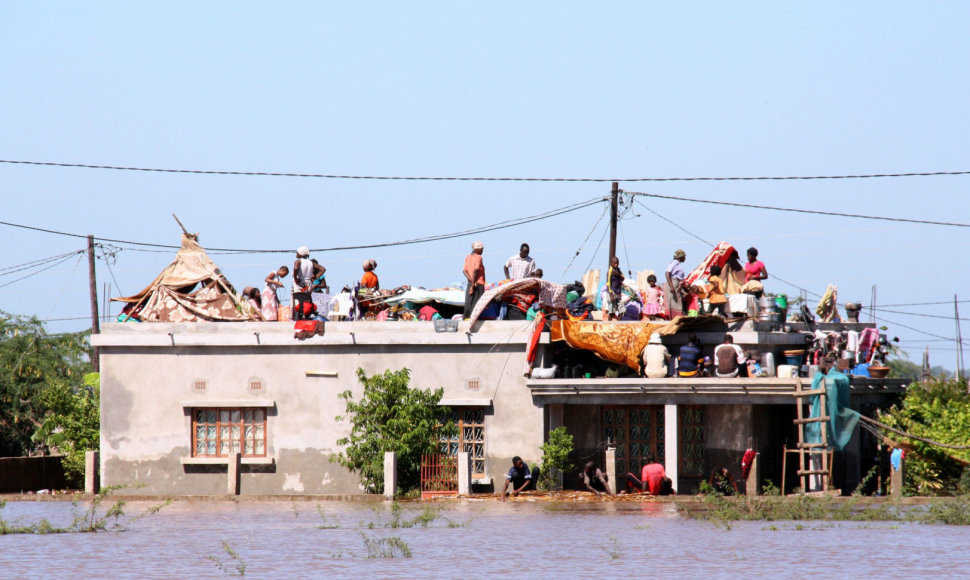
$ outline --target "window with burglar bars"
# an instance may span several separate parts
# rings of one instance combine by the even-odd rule
[[[266,457],[266,410],[262,408],[197,408],[192,410],[193,457],[225,457],[232,453],[240,452],[243,457]]]
[[[642,466],[650,460],[663,463],[665,456],[664,431],[664,406],[604,406],[603,411],[603,423],[605,440],[614,442],[616,446],[616,471],[622,476],[629,472],[639,476]]]
[[[472,407],[452,410],[451,420],[457,425],[457,434],[451,438],[445,438],[441,440],[441,449],[443,453],[455,456],[460,452],[468,452],[471,460],[471,478],[477,479],[486,477],[485,442],[484,433],[485,427],[484,423],[485,409]]]
[[[680,458],[679,475],[683,478],[703,478],[706,474],[704,467],[704,406],[683,405],[678,407],[680,412]]]

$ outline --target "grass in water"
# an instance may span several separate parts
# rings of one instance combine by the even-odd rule
[[[870,503],[860,497],[841,498],[800,495],[792,497],[768,496],[746,497],[726,497],[710,492],[703,496],[703,509],[696,510],[690,509],[685,511],[690,518],[708,520],[729,529],[731,521],[850,521],[855,522],[888,521],[927,524],[970,525],[970,496],[947,498],[936,498],[928,506],[904,506],[898,503],[889,501]]]
[[[207,556],[207,559],[211,560],[219,570],[225,574],[243,576],[245,576],[246,570],[246,564],[239,554],[231,546],[228,542],[222,540],[222,550],[228,558],[224,561],[221,557],[213,555]]]

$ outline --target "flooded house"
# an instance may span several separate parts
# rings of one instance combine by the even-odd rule
[[[726,467],[740,480],[740,460],[748,448],[759,453],[759,479],[780,485],[786,448],[797,447],[795,385],[812,379],[796,376],[802,363],[764,377],[643,377],[634,369],[573,340],[575,332],[611,328],[601,340],[633,360],[657,323],[631,322],[471,320],[447,326],[421,321],[342,321],[326,323],[325,333],[297,339],[292,322],[241,321],[230,287],[193,240],[185,241],[174,264],[133,300],[165,312],[152,322],[107,324],[91,339],[101,356],[101,484],[131,486],[144,495],[208,495],[225,493],[229,457],[240,452],[239,491],[244,495],[363,494],[358,477],[330,459],[342,449],[337,441],[351,432],[339,394],[348,390],[360,397],[357,368],[369,375],[410,368],[412,388],[443,388],[443,398],[459,428],[455,439],[441,442],[444,450],[469,452],[475,491],[499,490],[514,455],[536,464],[549,431],[563,425],[574,438],[576,465],[591,459],[603,465],[607,449],[616,456],[613,477],[619,479],[651,459],[663,464],[678,493],[692,493],[713,469]],[[665,329],[662,341],[674,354],[686,340],[686,329],[695,333],[706,356],[728,335],[755,359],[785,361],[785,352],[804,348],[813,334],[806,323],[785,325],[758,319],[724,321],[712,316]],[[876,455],[874,440],[856,432],[846,450],[836,454],[832,473],[835,487],[850,491],[862,479]],[[867,415],[896,400],[906,381],[853,377],[851,407]],[[814,329],[829,332],[859,331],[874,325],[862,323],[821,323]],[[613,331],[622,328],[636,338],[621,344]],[[787,460],[789,490],[795,483],[795,461]],[[562,477],[566,488],[576,485],[574,473]]]

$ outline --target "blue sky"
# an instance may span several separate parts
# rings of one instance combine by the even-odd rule
[[[245,3],[3,3],[0,21],[0,159],[168,168],[372,175],[604,178],[855,174],[970,170],[970,129],[965,104],[970,88],[966,26],[970,5],[958,1],[894,7],[881,3],[622,3]],[[392,241],[474,228],[607,195],[610,183],[358,181],[123,172],[0,164],[1,221],[121,240],[177,245],[180,236],[173,212],[209,247],[274,249],[317,248]],[[843,300],[868,302],[875,284],[880,305],[946,301],[961,293],[968,299],[967,229],[803,215],[645,199],[648,207],[701,239],[758,247],[770,274],[818,293],[834,282]],[[461,280],[461,262],[475,236],[483,239],[488,279],[499,279],[504,261],[526,240],[548,279],[565,282],[607,262],[605,244],[595,253],[605,222],[582,244],[604,209],[597,206],[525,226],[429,244],[318,254],[333,286],[358,279],[362,260],[375,257],[382,285],[440,286]],[[725,201],[967,223],[965,192],[970,176],[855,180],[620,183],[624,190]],[[0,276],[0,310],[55,319],[88,315],[86,264],[72,260],[12,285],[19,274]],[[623,221],[618,253],[625,268],[662,270],[678,246],[694,265],[708,252],[704,243],[640,207]],[[943,318],[884,313],[890,330],[914,355],[930,345],[933,363],[952,367],[954,326],[951,304],[891,308]],[[84,240],[0,226],[1,269],[82,248]],[[112,296],[140,291],[173,255],[123,247],[110,269],[99,260],[98,281],[113,283]],[[236,286],[257,285],[270,269],[293,260],[289,254],[213,255]],[[50,322],[53,331],[83,330],[86,320]],[[797,290],[772,278],[767,290],[797,294]]]

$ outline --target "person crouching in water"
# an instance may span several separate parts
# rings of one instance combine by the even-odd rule
[[[505,501],[508,490],[511,484],[512,490],[511,496],[516,496],[523,491],[532,491],[536,490],[536,483],[539,476],[539,471],[538,467],[533,467],[531,471],[526,463],[518,455],[512,458],[512,466],[506,475],[506,479],[500,496],[502,501]]]
[[[584,467],[580,474],[580,482],[585,489],[599,495],[603,493],[612,496],[613,494],[608,485],[608,476],[592,461],[588,461]]]

